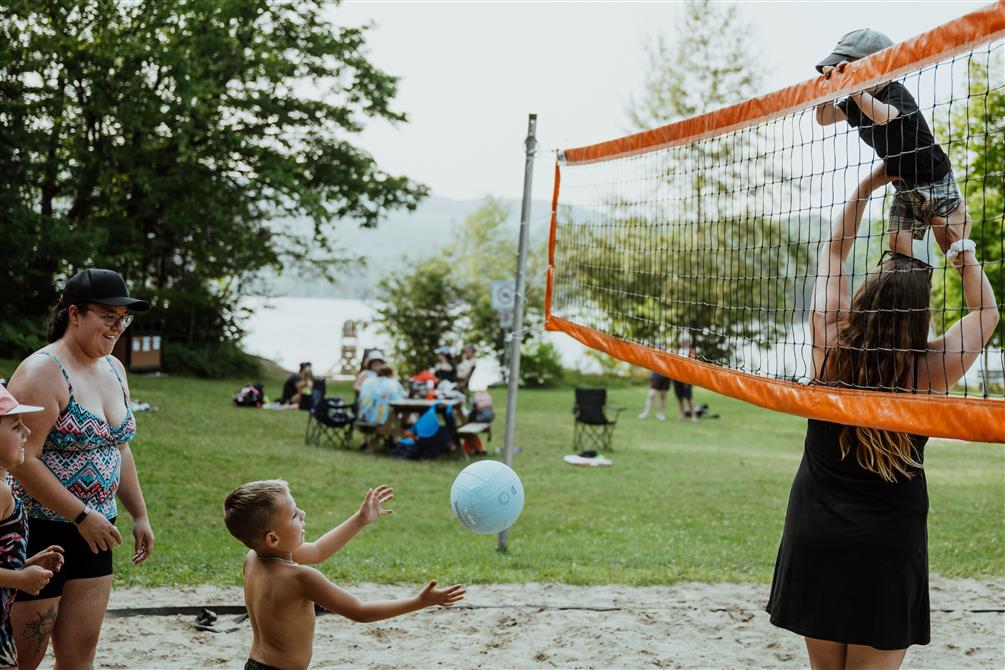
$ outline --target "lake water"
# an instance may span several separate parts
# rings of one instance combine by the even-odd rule
[[[360,324],[356,340],[358,351],[371,347],[389,349],[389,339],[375,326],[376,308],[375,303],[354,299],[278,297],[274,298],[248,298],[242,303],[253,311],[245,325],[246,332],[243,345],[248,352],[273,360],[289,370],[296,370],[300,361],[311,361],[316,373],[331,375],[338,372],[342,344],[342,328],[345,321],[352,320]],[[786,376],[800,376],[810,369],[810,349],[807,342],[808,330],[804,324],[795,324],[778,347],[761,351],[750,349],[741,353],[746,361],[748,369],[764,373],[780,363],[780,369],[769,372]],[[594,372],[600,370],[597,361],[587,356],[587,348],[564,333],[545,332],[545,339],[554,344],[566,368]],[[970,393],[980,388],[979,362],[967,372],[966,383]],[[1005,360],[1002,350],[994,350],[989,357],[989,368],[1000,376]],[[499,373],[482,364],[483,372],[495,378]],[[462,343],[456,343],[454,348],[459,350]]]
[[[390,349],[388,337],[380,332],[375,322],[376,308],[374,303],[355,299],[276,297],[272,298],[246,298],[242,304],[253,311],[244,325],[246,332],[243,344],[246,351],[273,360],[289,370],[296,370],[301,361],[311,361],[316,373],[329,375],[338,371],[342,345],[342,327],[348,319],[363,325],[357,330],[356,345],[359,352],[366,348]],[[588,370],[596,369],[597,364],[585,356],[586,347],[563,333],[545,333],[544,338],[555,345],[565,367]],[[461,342],[454,347],[460,349]]]

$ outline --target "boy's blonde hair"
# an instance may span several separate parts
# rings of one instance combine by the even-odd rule
[[[263,480],[244,484],[229,493],[224,503],[224,521],[230,533],[250,548],[255,549],[254,545],[270,527],[277,509],[280,497],[289,493],[288,483],[283,480]]]

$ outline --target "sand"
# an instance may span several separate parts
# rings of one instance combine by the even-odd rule
[[[633,587],[616,585],[584,587],[556,584],[472,585],[462,608],[424,611],[380,623],[358,624],[333,615],[319,616],[312,668],[807,668],[803,638],[772,626],[762,608],[768,593],[768,585],[682,583],[671,586]],[[904,668],[1005,668],[1005,581],[953,580],[934,576],[931,583],[932,643],[909,650]],[[96,667],[120,669],[242,669],[251,641],[250,625],[245,621],[230,632],[199,632],[192,626],[192,616],[143,616],[105,619]],[[201,587],[172,589],[120,589],[113,592],[110,608],[244,604],[240,588]],[[349,588],[364,600],[412,595],[414,587],[364,584]],[[233,627],[233,615],[222,615],[219,623]]]

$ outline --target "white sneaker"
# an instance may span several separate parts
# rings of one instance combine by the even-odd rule
[[[666,416],[664,414],[660,413],[659,412],[656,416],[656,418],[660,421],[664,421],[666,420]]]
[[[638,419],[643,420],[647,419],[648,417],[648,412],[642,412],[638,417]]]

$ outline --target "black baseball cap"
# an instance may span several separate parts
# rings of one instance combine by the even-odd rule
[[[85,303],[94,303],[112,306],[123,306],[133,311],[146,312],[151,308],[149,302],[130,297],[123,277],[117,272],[111,270],[94,268],[80,271],[66,282],[60,301],[61,306],[77,305]]]

